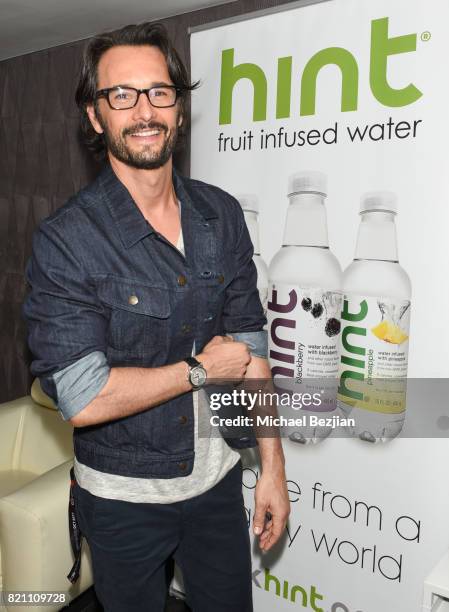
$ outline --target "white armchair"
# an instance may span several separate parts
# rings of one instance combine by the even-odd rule
[[[93,584],[90,556],[87,545],[84,540],[80,577],[74,586],[66,577],[73,563],[68,526],[68,506],[70,479],[70,468],[73,464],[72,425],[62,419],[51,399],[42,391],[37,378],[33,383],[30,395],[0,405],[0,591],[26,591],[65,592],[67,604]],[[0,602],[0,611],[5,612],[29,612],[30,607],[17,605],[2,607]],[[59,611],[65,604],[57,604],[38,608],[43,611]]]

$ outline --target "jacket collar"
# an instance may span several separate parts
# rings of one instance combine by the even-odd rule
[[[156,232],[150,223],[146,220],[125,186],[118,178],[112,169],[111,165],[107,163],[99,177],[104,199],[113,218],[123,244],[128,249],[147,236]],[[172,178],[176,194],[182,205],[182,209],[201,220],[216,218],[217,214],[205,200],[195,197],[188,185],[190,179],[180,176],[173,167]]]

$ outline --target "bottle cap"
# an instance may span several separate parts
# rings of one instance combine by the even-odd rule
[[[259,210],[258,201],[256,196],[252,194],[240,194],[236,196],[236,198],[244,211],[251,212],[258,214]]]
[[[361,198],[360,213],[376,211],[381,211],[390,212],[396,214],[397,212],[397,197],[395,193],[386,191],[380,191],[378,192],[371,192],[363,194]]]
[[[327,178],[324,173],[317,171],[301,171],[290,176],[288,183],[288,196],[300,193],[317,193],[326,197],[327,193]]]

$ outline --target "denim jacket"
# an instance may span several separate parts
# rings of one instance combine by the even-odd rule
[[[31,373],[38,377],[45,392],[51,396],[66,420],[75,415],[95,397],[106,383],[112,367],[155,367],[175,363],[190,355],[194,341],[198,354],[214,335],[228,334],[248,343],[254,355],[266,356],[265,319],[256,286],[257,274],[252,258],[253,248],[240,206],[234,198],[217,187],[173,174],[174,187],[181,204],[181,222],[186,256],[152,228],[108,163],[96,180],[40,224],[33,236],[33,251],[26,267],[26,277],[31,287],[23,306],[23,313],[28,325],[28,342],[34,358],[31,365]],[[194,422],[192,393],[187,392],[148,410],[111,421],[74,429],[74,448],[78,461],[95,469],[123,476],[170,478],[191,474],[194,458]],[[241,439],[227,439],[228,444],[239,448],[256,445],[253,432]]]

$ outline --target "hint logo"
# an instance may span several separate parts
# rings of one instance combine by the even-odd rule
[[[323,601],[323,596],[318,593],[315,586],[310,586],[309,590],[299,585],[290,585],[288,581],[279,579],[273,574],[271,574],[269,568],[262,568],[254,571],[252,575],[253,583],[259,588],[271,593],[275,596],[284,598],[292,603],[301,602],[302,607],[307,608],[307,607],[316,612],[323,612],[323,609],[317,605],[317,601]]]
[[[359,303],[359,312],[349,312],[349,301],[345,299],[343,305],[341,316],[344,326],[342,332],[342,345],[343,349],[340,362],[345,369],[341,373],[338,392],[342,399],[347,398],[360,401],[364,399],[363,392],[351,389],[348,385],[349,380],[362,382],[366,379],[364,373],[365,367],[366,349],[362,346],[357,345],[355,340],[350,341],[350,337],[360,339],[366,337],[367,332],[366,327],[361,325],[368,313],[368,305],[365,299]],[[345,324],[348,322],[353,324]]]
[[[296,344],[294,340],[288,340],[279,336],[278,329],[287,328],[287,335],[289,330],[296,329],[296,319],[292,313],[297,305],[298,299],[297,292],[292,289],[289,293],[289,300],[287,304],[282,304],[278,302],[278,293],[276,289],[272,288],[271,300],[268,301],[268,311],[273,312],[277,314],[270,324],[270,335],[274,348],[270,350],[270,360],[278,363],[282,362],[283,365],[276,365],[271,368],[272,376],[277,376],[294,377],[294,369],[285,364],[295,365],[295,358]],[[300,382],[302,382],[302,368],[301,371],[301,378]],[[285,316],[278,316],[280,312]]]
[[[388,107],[402,107],[412,104],[424,94],[411,82],[402,88],[394,88],[389,84],[387,76],[388,61],[390,56],[416,51],[417,33],[389,37],[389,18],[385,17],[371,21],[371,37],[369,83],[372,94],[379,103]],[[342,112],[356,111],[358,107],[359,81],[359,67],[356,59],[350,51],[341,47],[329,47],[317,52],[305,65],[301,79],[300,104],[300,116],[314,115],[316,111],[317,81],[318,74],[324,66],[335,65],[340,70],[342,79],[340,108]],[[232,123],[232,100],[234,87],[242,79],[248,79],[252,83],[254,91],[253,102],[253,121],[264,121],[267,117],[267,107],[268,85],[265,73],[261,67],[254,63],[234,64],[234,48],[222,50],[219,123],[223,125]],[[292,55],[277,59],[276,108],[276,119],[282,119],[291,117],[292,67]]]

